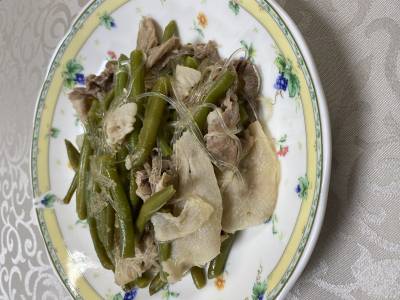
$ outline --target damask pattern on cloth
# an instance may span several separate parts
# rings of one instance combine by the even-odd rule
[[[281,0],[279,1],[298,25],[314,55],[329,104],[333,138],[333,170],[326,218],[318,244],[305,271],[288,296],[288,300],[307,299],[400,299],[400,165],[400,2],[396,0]],[[32,207],[33,202],[29,174],[29,153],[35,102],[53,52],[76,16],[88,0],[0,0],[0,213],[0,300],[13,299],[71,299],[58,279],[49,262]]]

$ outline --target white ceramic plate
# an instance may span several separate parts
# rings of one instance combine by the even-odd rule
[[[112,272],[101,269],[93,247],[86,223],[78,221],[73,204],[65,207],[56,200],[64,195],[73,176],[73,172],[68,165],[64,145],[64,138],[74,140],[82,131],[66,95],[74,86],[83,84],[84,76],[101,70],[107,60],[123,53],[129,54],[135,46],[139,22],[142,16],[152,16],[162,27],[173,18],[178,22],[182,42],[214,40],[218,42],[220,52],[225,58],[240,47],[246,48],[246,53],[258,66],[262,74],[263,83],[260,114],[263,125],[268,127],[275,141],[277,154],[281,164],[281,178],[277,207],[271,220],[265,224],[244,231],[236,242],[223,276],[209,282],[203,290],[197,292],[188,275],[183,281],[167,287],[152,299],[282,299],[301,273],[313,249],[322,223],[326,202],[330,170],[331,147],[328,115],[322,88],[310,54],[297,28],[282,9],[274,1],[256,0],[229,1],[225,0],[96,0],[89,4],[76,21],[55,54],[38,101],[34,126],[31,166],[37,216],[44,239],[56,271],[73,297],[77,299],[151,299],[147,290],[134,290],[126,294],[114,284]]]

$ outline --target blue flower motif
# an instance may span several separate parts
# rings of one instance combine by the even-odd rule
[[[114,19],[109,13],[105,12],[100,16],[100,24],[104,26],[106,29],[111,30],[111,29],[116,27],[116,23]]]
[[[274,88],[278,90],[286,91],[288,86],[288,80],[284,75],[283,73],[280,73],[274,85]]]
[[[297,194],[300,194],[301,190],[300,184],[297,185],[295,190]]]
[[[46,194],[40,201],[40,202],[44,207],[49,208],[53,207],[53,206],[57,199],[55,195],[48,193],[50,194]]]
[[[125,293],[124,298],[122,299],[127,300],[134,300],[136,298],[137,294],[138,293],[136,288],[133,288],[133,289]]]
[[[310,184],[308,180],[307,176],[303,176],[305,177],[299,177],[298,180],[298,185],[297,185],[295,190],[298,195],[298,197],[304,200],[307,198],[309,186]]]
[[[84,85],[85,83],[85,77],[83,73],[77,73],[76,72],[74,81],[79,84]]]

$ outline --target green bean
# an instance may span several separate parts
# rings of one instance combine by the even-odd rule
[[[167,41],[174,36],[177,36],[178,34],[178,30],[176,22],[173,20],[172,19],[167,25],[164,30],[162,38],[162,43],[166,42]]]
[[[85,135],[81,152],[79,168],[78,173],[78,177],[76,197],[76,207],[78,216],[80,220],[86,219],[87,215],[87,199],[86,190],[88,182],[89,170],[88,171],[90,161],[89,158],[92,152],[89,141],[88,137]]]
[[[191,56],[187,56],[186,58],[185,56],[184,62],[184,66],[194,69],[198,69],[199,65],[199,63],[197,59]]]
[[[140,198],[139,197],[136,193],[137,187],[136,179],[134,170],[131,170],[131,176],[129,188],[129,192],[130,204],[131,204],[133,217],[136,217],[138,213],[141,202]]]
[[[221,247],[220,254],[211,261],[208,270],[208,279],[216,278],[217,276],[221,275],[224,271],[227,260],[235,238],[235,234],[231,235],[226,239],[222,242]]]
[[[125,164],[126,157],[128,156],[129,152],[127,148],[128,147],[122,146],[119,150],[116,155],[117,163],[117,169],[122,183],[125,188],[125,192],[129,193],[129,192],[130,172],[126,169]]]
[[[64,205],[65,204],[69,204],[72,198],[72,197],[76,190],[77,189],[78,175],[76,172],[75,174],[68,190],[63,200]]]
[[[171,243],[167,242],[162,242],[164,243],[159,243],[159,252],[160,262],[165,261],[169,259],[171,255]]]
[[[107,238],[106,241],[106,245],[108,249],[113,249],[114,241],[114,236],[115,216],[115,212],[112,206],[110,205],[109,205],[105,208],[106,212],[106,227],[105,225]]]
[[[134,125],[134,129],[133,132],[129,135],[128,142],[128,149],[130,153],[133,153],[137,147],[138,145],[139,139],[139,135],[141,130],[142,124],[141,120],[137,119]]]
[[[79,167],[80,154],[79,152],[71,142],[65,139],[66,140],[64,140],[67,151],[69,162],[74,171],[77,171]]]
[[[93,99],[90,110],[89,111],[87,117],[87,124],[91,130],[92,129],[97,128],[102,119],[102,118],[100,115],[100,110],[101,106],[100,102],[96,99]]]
[[[191,268],[191,275],[194,283],[197,289],[202,289],[206,284],[206,277],[204,269],[200,267],[195,266]]]
[[[136,217],[138,212],[141,201],[139,197],[136,193],[137,187],[136,178],[135,173],[136,175],[136,171],[132,168],[130,175],[129,196],[132,209],[133,213],[133,216]],[[141,121],[137,120],[135,124],[135,128],[133,132],[131,134],[129,138],[128,144],[129,148],[129,152],[132,153],[134,152],[138,144],[140,130],[141,128]]]
[[[105,248],[108,256],[113,263],[115,260],[113,252],[114,248],[114,232],[115,218],[115,214],[114,210],[111,205],[107,205],[96,217],[96,220],[99,237]]]
[[[162,279],[160,273],[158,273],[153,279],[150,284],[149,289],[150,296],[151,295],[153,295],[160,291],[165,285],[166,287],[167,282],[163,280]]]
[[[224,96],[229,89],[233,84],[236,78],[236,74],[232,71],[229,70],[224,73],[221,76],[214,84],[209,91],[205,97],[202,103],[209,103],[214,104],[218,100]],[[207,117],[211,109],[207,107],[203,107],[198,111],[196,113],[194,118],[199,128],[203,130],[206,123]]]
[[[143,288],[147,287],[150,283],[152,281],[153,277],[149,272],[144,272],[141,277],[137,278],[134,282],[135,286],[140,287],[138,288]]]
[[[132,98],[136,97],[141,94],[144,93],[145,89],[144,79],[145,77],[145,64],[144,55],[142,51],[140,50],[133,50],[130,57],[131,73],[131,90],[128,98]]]
[[[69,162],[74,171],[77,172],[79,168],[80,154],[79,152],[70,141],[64,139],[67,150],[67,154],[69,159]],[[76,172],[68,190],[63,200],[64,204],[69,204],[71,200],[73,195],[75,192],[77,188],[78,179],[78,175]]]
[[[124,285],[122,288],[125,292],[127,292],[131,290],[136,287],[135,281],[131,281],[133,282],[130,282]]]
[[[139,137],[138,145],[135,152],[133,156],[133,160],[132,164],[134,169],[140,168],[147,160],[155,144],[157,136],[158,131],[164,111],[165,111],[166,103],[164,100],[157,96],[150,96],[148,99],[143,125],[140,132]],[[160,77],[152,91],[160,93],[165,95],[168,94],[168,87],[169,85],[167,77]]]
[[[121,64],[127,61],[129,61],[129,57],[128,56],[124,54],[120,54],[120,57],[118,59],[118,65],[121,66]]]
[[[102,104],[103,102],[103,107],[104,111],[106,111],[108,110],[110,105],[114,99],[115,95],[115,91],[114,88],[108,92],[104,98]]]
[[[166,134],[161,134],[158,139],[161,152],[164,157],[169,157],[171,156],[173,152],[165,135]]]
[[[104,246],[106,249],[107,247],[107,243],[106,224],[106,217],[107,211],[106,213],[106,208],[105,208],[100,211],[101,212],[96,213],[94,217],[96,221],[97,231],[99,238]],[[90,218],[90,213],[89,216]]]
[[[129,204],[128,199],[125,193],[124,188],[118,175],[115,160],[110,156],[104,155],[97,157],[97,162],[99,165],[102,175],[109,179],[113,182],[113,186],[110,188],[110,192],[113,199],[114,208],[118,217],[120,232],[120,248],[122,258],[134,257],[135,247],[134,228],[131,210]]]
[[[128,80],[129,75],[128,74],[128,70],[125,68],[127,67],[120,67],[116,74],[115,87],[115,98],[117,98],[117,99],[122,96],[123,92],[126,87]]]
[[[171,185],[156,193],[146,200],[140,210],[138,217],[136,221],[136,225],[138,232],[138,236],[140,237],[144,230],[146,223],[150,220],[151,216],[164,206],[168,201],[172,198],[176,191],[172,185]]]
[[[99,237],[98,234],[96,223],[96,221],[94,217],[88,217],[87,221],[89,226],[90,232],[94,246],[97,255],[100,261],[104,268],[111,270],[115,269],[110,259],[107,254],[106,250]]]

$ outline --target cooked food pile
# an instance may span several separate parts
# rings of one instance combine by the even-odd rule
[[[87,220],[95,249],[102,266],[115,272],[115,283],[126,289],[149,286],[150,294],[154,294],[167,284],[177,282],[190,271],[197,289],[206,285],[205,268],[208,264],[208,279],[222,274],[237,232],[262,223],[270,218],[274,210],[280,176],[280,169],[272,141],[257,119],[256,113],[261,82],[257,69],[247,58],[220,58],[216,42],[184,44],[179,40],[177,25],[173,20],[166,26],[160,38],[158,34],[158,26],[153,19],[146,17],[141,21],[136,48],[128,57],[122,54],[118,60],[108,62],[101,74],[87,76],[85,87],[77,87],[68,95],[83,125],[85,133],[77,139],[80,151],[66,140],[67,154],[76,175],[63,202],[69,203],[76,190],[76,208],[79,219]]]

